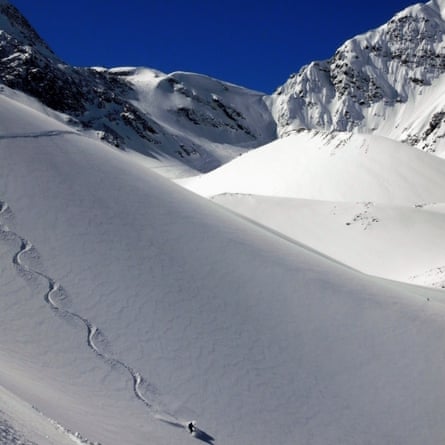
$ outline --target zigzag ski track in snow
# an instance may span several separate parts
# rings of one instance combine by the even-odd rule
[[[101,351],[96,342],[99,337],[104,337],[103,332],[88,319],[76,313],[60,307],[54,298],[57,293],[67,295],[60,283],[48,275],[27,265],[24,259],[26,253],[36,249],[30,241],[10,229],[2,220],[6,214],[12,215],[12,211],[6,202],[0,200],[0,231],[3,235],[16,240],[19,244],[19,250],[13,255],[12,262],[21,275],[32,277],[40,277],[47,281],[48,285],[48,289],[43,297],[45,301],[54,313],[64,317],[69,317],[81,321],[87,330],[87,335],[86,342],[89,348],[101,359],[112,367],[120,367],[127,371],[132,380],[132,386],[134,395],[157,419],[162,420],[170,419],[168,423],[178,425],[182,425],[175,416],[158,407],[143,394],[142,387],[150,387],[155,394],[156,388],[147,382],[143,376],[139,372],[123,361],[113,357]]]

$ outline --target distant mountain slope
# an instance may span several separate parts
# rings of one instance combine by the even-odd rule
[[[252,148],[265,144],[276,138],[276,126],[263,94],[198,74],[178,72],[167,75],[154,70],[130,68],[117,68],[107,72],[131,86],[131,94],[125,96],[144,116],[148,116],[157,123],[168,138],[160,142],[152,154],[167,153],[199,171],[205,172],[215,168]],[[140,144],[134,137],[126,139],[128,145],[137,149]]]
[[[5,0],[0,3],[0,79],[5,85],[31,95],[50,108],[71,117],[71,124],[79,126],[114,146],[135,151],[147,156],[151,167],[170,177],[190,176],[197,172],[209,172],[245,152],[302,129],[370,133],[394,139],[445,157],[445,76],[445,4],[443,0],[434,0],[409,7],[394,16],[387,24],[346,41],[329,60],[314,62],[302,68],[270,96],[201,75],[181,72],[166,74],[147,68],[82,68],[70,66],[58,58],[13,5]]]
[[[197,171],[209,171],[245,151],[271,141],[276,137],[275,123],[262,94],[199,75],[179,73],[166,75],[154,70],[85,68],[74,67],[65,63],[56,56],[16,8],[5,0],[0,4],[0,81],[10,88],[17,89],[33,96],[51,109],[64,113],[72,117],[72,123],[95,131],[98,137],[119,148],[135,150],[158,161],[161,167],[169,161],[184,164]],[[162,110],[167,119],[156,120]],[[180,165],[176,173],[172,167],[170,175],[181,174]],[[152,102],[146,102],[149,97],[162,99]],[[158,78],[157,82],[144,80]]]
[[[69,442],[57,438],[54,429],[74,443],[111,445],[182,444],[260,445],[331,444],[440,444],[445,437],[445,355],[441,353],[445,341],[443,293],[390,283],[356,273],[243,220],[161,178],[115,148],[92,139],[29,106],[6,88],[0,97],[0,433],[26,444],[53,445]],[[202,431],[193,437],[184,429],[184,422],[195,419]]]
[[[301,129],[318,129],[326,131],[351,131],[372,132],[408,142],[417,147],[443,154],[445,150],[444,135],[445,102],[441,96],[445,88],[445,19],[445,1],[433,0],[425,4],[420,3],[402,11],[387,23],[376,29],[351,39],[339,48],[331,59],[312,63],[304,67],[275,92],[273,109],[278,125],[278,132],[282,136]],[[435,95],[429,93],[431,89],[435,90]]]

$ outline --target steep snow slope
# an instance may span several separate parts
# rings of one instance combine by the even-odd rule
[[[445,202],[445,161],[400,143],[386,138],[368,135],[345,133],[327,133],[312,131],[305,131],[274,142],[242,156],[214,171],[197,177],[185,179],[178,181],[188,188],[202,195],[209,196],[225,193],[238,193],[334,201],[368,201],[392,204],[409,204]]]
[[[1,404],[0,423],[11,437],[21,437],[46,445],[41,435],[51,418],[67,430],[78,431],[83,438],[106,445],[129,444],[191,444],[197,441],[219,444],[307,444],[356,443],[437,444],[445,439],[444,337],[445,313],[442,293],[380,281],[363,276],[277,237],[162,179],[128,157],[106,145],[72,133],[69,128],[0,94],[0,101],[0,349]],[[181,422],[195,417],[204,432],[193,438],[182,428]],[[42,412],[42,422],[30,418],[28,402]]]
[[[135,103],[146,112],[178,132],[179,128],[191,137],[195,136],[208,141],[223,144],[243,145],[247,147],[257,144],[262,145],[275,137],[275,124],[271,119],[269,111],[264,101],[264,95],[258,92],[216,80],[207,76],[190,73],[180,72],[173,73],[167,76],[158,73],[154,82],[152,71],[145,69],[138,69],[129,73],[127,80],[134,85],[139,101]],[[186,119],[178,129],[178,121],[182,118]],[[220,133],[215,133],[214,128],[221,128]],[[198,133],[196,126],[203,126]]]
[[[445,22],[444,17],[445,3],[435,0],[424,4],[419,3],[402,11],[387,23],[376,29],[350,39],[338,49],[332,59],[310,63],[293,76],[272,95],[274,114],[277,120],[279,134],[283,136],[301,128],[326,130],[372,132],[405,141],[420,148],[444,153],[443,128],[445,105],[443,99],[445,63]]]
[[[55,421],[47,418],[34,407],[19,398],[1,386],[0,387],[0,444],[6,445],[93,445],[85,440],[79,433],[67,431]]]

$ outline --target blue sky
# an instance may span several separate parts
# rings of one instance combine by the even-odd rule
[[[408,0],[335,0],[292,0],[188,0],[78,0],[74,1],[52,0],[9,0],[18,7],[57,54],[68,63],[80,66],[147,66],[166,72],[179,70],[196,72],[269,93],[284,82],[288,76],[310,61],[329,58],[346,39],[380,25],[388,20],[397,12],[414,3]]]

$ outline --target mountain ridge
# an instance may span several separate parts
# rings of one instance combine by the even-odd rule
[[[268,142],[276,137],[275,124],[266,105],[262,99],[263,94],[201,75],[174,73],[166,75],[157,70],[143,69],[151,74],[151,78],[144,86],[144,75],[136,79],[137,68],[86,68],[70,66],[59,59],[16,8],[7,2],[0,6],[0,27],[4,29],[0,34],[0,81],[8,87],[20,90],[36,98],[49,108],[69,116],[73,125],[80,127],[106,142],[124,150],[129,149],[141,153],[151,159],[153,166],[173,163],[173,170],[181,171],[181,164],[195,171],[208,171],[246,151]],[[164,106],[162,119],[154,119],[153,115],[162,104],[138,101],[138,95],[146,96],[149,89],[153,95],[159,95],[162,102],[167,99],[168,107]]]
[[[397,116],[403,114],[403,107],[411,102],[421,102],[421,96],[432,86],[442,82],[445,69],[445,22],[443,16],[444,2],[439,1],[418,4],[406,8],[380,27],[354,37],[345,42],[329,60],[314,62],[302,68],[273,94],[274,101],[273,108],[280,137],[301,129],[316,129],[326,131],[354,131],[376,133],[396,139],[425,150],[443,152],[443,101],[438,108],[418,117],[420,127],[414,134],[405,129],[404,121],[396,122]],[[388,114],[394,120],[393,127],[400,126],[401,131],[388,131],[385,127]]]
[[[445,104],[439,97],[445,89],[445,25],[443,0],[434,0],[407,7],[383,25],[345,41],[330,59],[312,62],[293,75],[270,96],[199,74],[178,72],[167,74],[148,68],[82,68],[69,66],[61,61],[42,40],[16,8],[8,2],[1,3],[2,22],[7,29],[0,36],[0,82],[31,95],[52,109],[69,115],[73,122],[116,147],[133,150],[147,156],[154,168],[171,164],[172,176],[209,172],[252,148],[257,148],[278,138],[303,129],[330,131],[355,131],[388,137],[445,157]],[[435,104],[430,106],[432,96]]]

